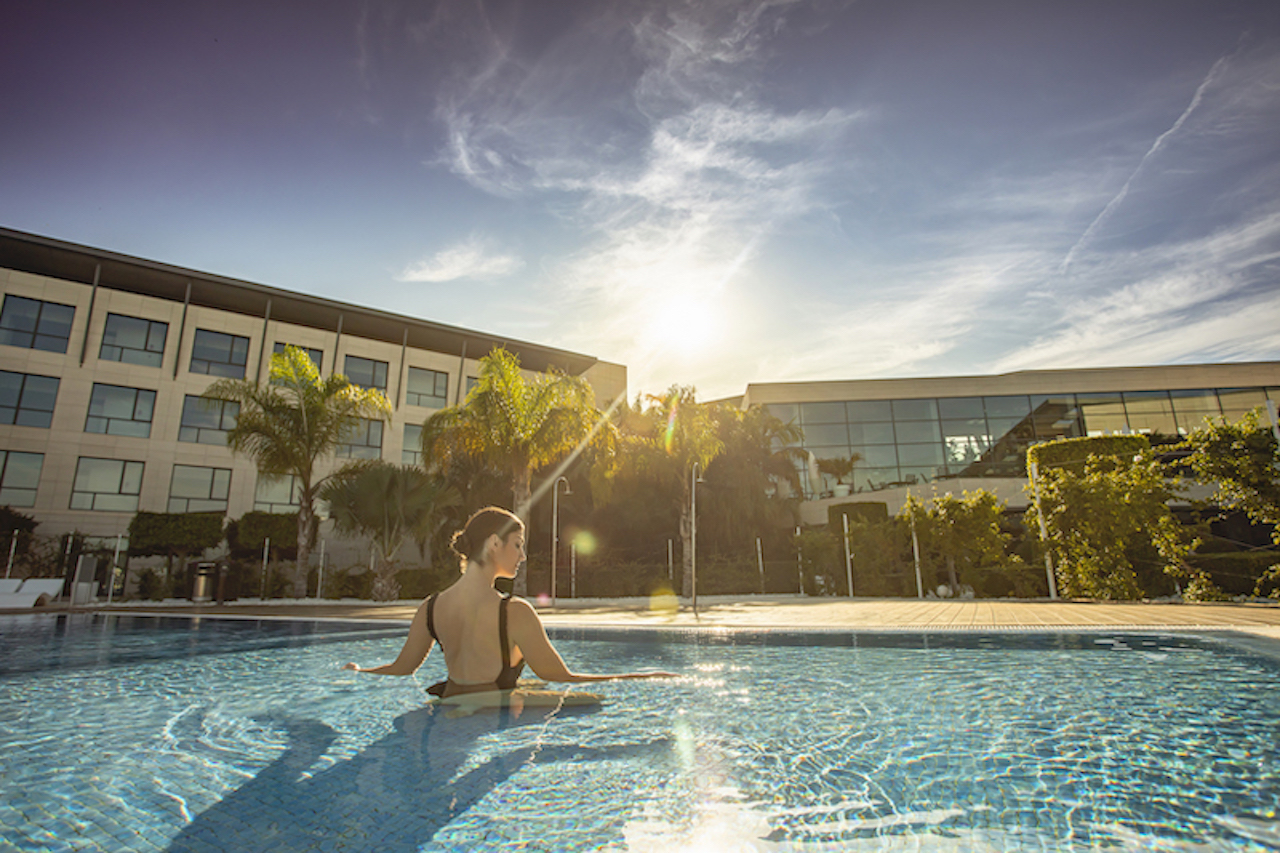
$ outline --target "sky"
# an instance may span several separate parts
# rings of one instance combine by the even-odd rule
[[[875,0],[429,0],[176,3],[126,0],[6,0],[0,15],[0,225],[125,254],[589,354],[628,366],[631,395],[691,384],[703,400],[739,394],[752,382],[985,374],[1031,369],[1280,359],[1280,4],[1272,0],[1075,0],[1071,2]]]

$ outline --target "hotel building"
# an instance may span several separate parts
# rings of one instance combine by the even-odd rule
[[[326,376],[339,371],[361,385],[386,392],[394,410],[389,422],[368,421],[339,448],[337,464],[352,458],[378,458],[394,463],[419,461],[421,423],[436,410],[460,401],[477,372],[477,359],[501,345],[517,355],[528,372],[557,369],[589,380],[600,400],[609,401],[626,390],[626,368],[581,354],[264,286],[0,228],[0,502],[38,519],[40,534],[80,533],[111,538],[126,531],[134,512],[222,511],[234,519],[252,510],[291,512],[297,506],[292,483],[260,479],[252,461],[227,450],[225,434],[237,414],[233,403],[209,409],[198,397],[217,378],[265,380],[272,354],[289,344],[305,348]]]

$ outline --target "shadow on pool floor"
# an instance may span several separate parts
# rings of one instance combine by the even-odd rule
[[[308,778],[298,777],[323,756],[338,733],[318,720],[276,717],[268,721],[287,730],[291,744],[283,756],[187,824],[167,848],[172,853],[258,853],[265,850],[282,853],[353,850],[416,851],[448,823],[465,812],[526,764],[573,760],[577,762],[670,754],[668,739],[610,747],[534,745],[514,749],[454,779],[478,737],[498,729],[548,722],[552,716],[595,713],[596,708],[538,709],[518,715],[503,711],[482,712],[466,717],[452,717],[439,706],[428,706],[397,717],[392,733],[354,756]]]

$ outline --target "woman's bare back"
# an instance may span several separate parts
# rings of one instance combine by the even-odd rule
[[[502,597],[494,588],[476,590],[459,582],[437,595],[433,611],[433,627],[444,654],[450,680],[462,686],[494,682],[503,670],[503,658],[499,640],[499,613]],[[522,659],[517,649],[511,652],[511,662],[514,666]]]

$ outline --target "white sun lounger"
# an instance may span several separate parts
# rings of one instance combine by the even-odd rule
[[[46,604],[54,600],[61,594],[63,583],[62,579],[27,579],[16,591],[9,593],[0,592],[0,609],[27,609]]]
[[[0,580],[0,595],[8,595],[16,593],[24,581],[21,579],[5,578]]]

